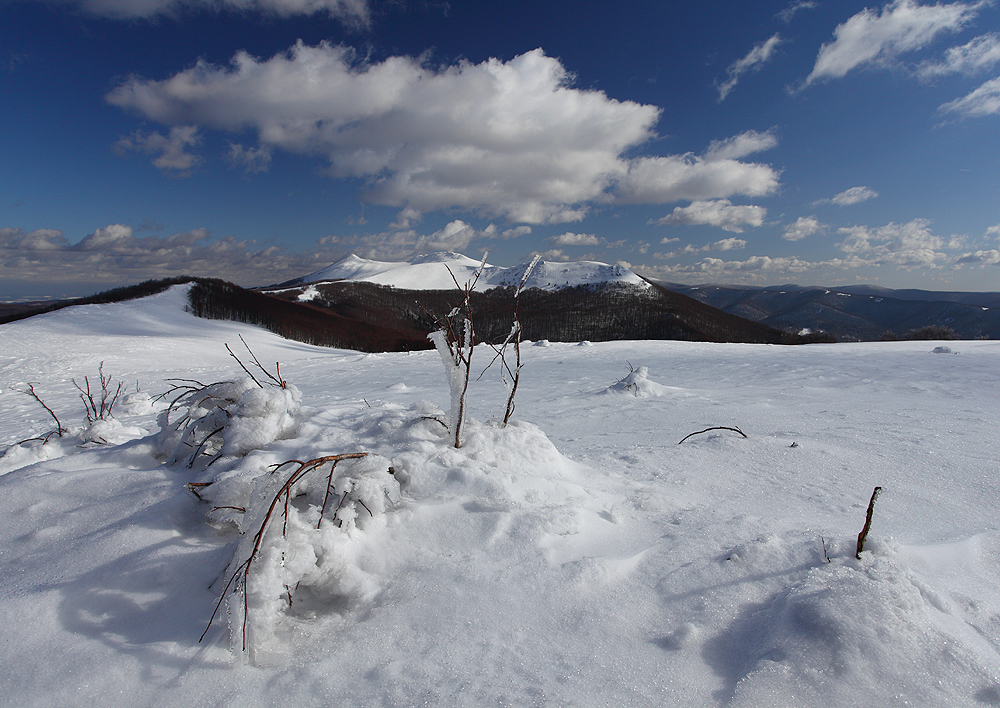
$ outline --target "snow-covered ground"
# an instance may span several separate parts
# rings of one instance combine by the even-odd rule
[[[196,319],[183,312],[183,289],[137,302],[72,308],[0,327],[0,446],[9,446],[0,467],[0,704],[16,706],[979,706],[1000,705],[1000,435],[1000,342],[950,342],[950,352],[931,353],[941,343],[905,342],[778,347],[657,341],[527,346],[514,424],[500,428],[506,392],[494,369],[469,387],[471,416],[464,447],[455,450],[442,423],[450,397],[438,353],[364,355],[289,342],[250,326]],[[247,361],[240,333],[267,369],[277,360],[288,389],[244,382],[180,404],[170,419],[223,427],[198,453],[162,424],[164,403],[149,400],[179,377],[209,383],[245,377],[223,343]],[[81,431],[85,410],[70,379],[93,381],[103,360],[105,373],[128,385],[128,397],[115,405],[116,422]],[[243,652],[243,593],[231,594],[202,642],[198,643],[227,581],[246,559],[269,502],[278,500],[247,578],[248,650]],[[268,470],[275,462],[357,452],[370,455],[314,470],[285,499],[277,494],[297,465]],[[24,390],[29,382],[71,432],[46,443],[13,444],[53,429],[53,419]],[[853,553],[875,485],[884,487],[861,561]],[[682,438],[710,426],[740,427],[748,438],[724,429]],[[329,480],[331,501],[319,524]],[[229,415],[217,409],[230,396]]]
[[[309,283],[331,280],[345,280],[367,282],[410,290],[453,289],[456,280],[461,286],[472,281],[482,262],[460,254],[451,252],[434,252],[398,262],[379,261],[364,259],[352,254],[318,271],[303,277],[302,282]],[[580,285],[592,285],[606,283],[620,283],[649,288],[649,283],[625,267],[620,265],[610,265],[594,261],[552,262],[540,261],[531,271],[523,287],[551,290]],[[476,291],[521,284],[527,264],[509,267],[486,264],[476,285]]]

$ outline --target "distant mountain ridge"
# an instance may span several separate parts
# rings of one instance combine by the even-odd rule
[[[726,313],[652,283],[623,266],[590,261],[558,262],[539,261],[528,275],[520,300],[519,315],[525,337],[532,340],[577,341],[664,339],[726,342],[779,343],[790,339],[785,332]],[[397,262],[372,261],[352,254],[314,273],[278,285],[259,289],[262,293],[359,322],[359,326],[376,326],[404,333],[410,348],[428,347],[426,336],[435,326],[433,315],[442,316],[460,303],[458,284],[470,283],[482,262],[454,252],[436,252]],[[524,279],[528,263],[506,268],[486,264],[472,294],[476,336],[486,342],[500,342],[510,333],[514,292]]]
[[[826,332],[842,341],[869,341],[905,335],[929,327],[947,328],[959,339],[1000,339],[1000,292],[941,292],[912,289],[898,290],[868,285],[829,287],[811,287],[792,284],[762,287],[711,284],[701,285],[661,283],[668,290],[689,296],[723,311],[777,328],[792,331],[810,330]]]
[[[763,343],[797,343],[905,338],[920,329],[936,338],[1000,338],[1000,294],[899,290],[863,285],[828,288],[787,285],[763,287],[654,283],[621,266],[590,261],[538,263],[531,273],[520,301],[520,318],[526,339],[560,341],[669,339],[695,341]],[[190,283],[191,312],[203,317],[234,320],[262,326],[290,339],[364,351],[398,351],[430,347],[426,335],[435,327],[433,314],[441,316],[461,302],[455,282],[466,283],[479,267],[481,262],[454,252],[436,252],[399,262],[374,261],[351,255],[313,273],[275,286],[247,289],[215,279],[181,277],[120,288],[80,300],[49,303],[24,312],[21,307],[0,313],[0,323],[71,305],[141,297],[179,282]],[[510,332],[513,296],[524,275],[527,264],[506,268],[487,264],[472,296],[477,339],[500,342]]]

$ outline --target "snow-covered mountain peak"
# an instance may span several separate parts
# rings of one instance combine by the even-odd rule
[[[301,279],[302,284],[331,280],[361,281],[414,290],[453,289],[456,281],[464,283],[472,279],[481,262],[459,253],[443,251],[420,255],[404,261],[393,262],[364,259],[352,254]],[[581,285],[598,285],[606,283],[622,283],[648,287],[648,283],[626,267],[591,261],[557,262],[539,261],[531,273],[525,287],[553,290]],[[527,264],[506,267],[487,265],[475,289],[481,291],[498,287],[517,286],[522,280]]]

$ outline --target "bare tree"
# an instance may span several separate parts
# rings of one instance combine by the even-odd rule
[[[451,394],[451,427],[454,437],[454,447],[461,448],[461,436],[466,410],[466,399],[470,376],[475,340],[471,295],[485,267],[488,251],[483,256],[482,261],[470,280],[463,285],[459,284],[453,272],[447,269],[462,297],[461,304],[452,308],[448,315],[441,317],[428,313],[434,320],[437,326],[437,330],[428,335],[439,353],[445,368]]]

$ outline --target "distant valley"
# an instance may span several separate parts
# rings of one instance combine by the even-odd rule
[[[806,328],[814,333],[825,333],[838,341],[874,341],[882,339],[910,338],[928,328],[950,330],[955,339],[1000,339],[1000,292],[943,292],[911,289],[897,290],[865,285],[824,288],[789,285],[756,288],[728,285],[690,285],[662,283],[665,288],[688,296],[726,312],[780,329],[800,332]]]

